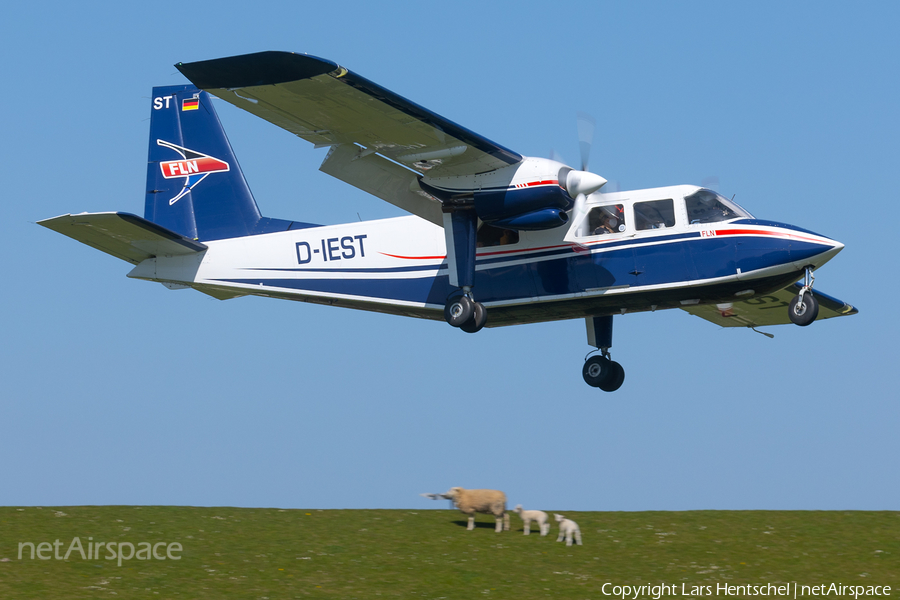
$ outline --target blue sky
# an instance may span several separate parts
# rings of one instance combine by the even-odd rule
[[[0,24],[6,91],[0,99],[4,197],[0,241],[6,272],[0,326],[0,505],[153,504],[352,508],[444,508],[417,495],[457,486],[503,488],[512,505],[563,510],[804,509],[900,509],[898,323],[895,263],[898,155],[898,13],[894,2],[850,7],[842,3],[417,3],[169,3],[11,4]],[[795,224],[841,240],[847,248],[817,274],[816,287],[859,307],[860,314],[801,327],[772,327],[773,340],[747,330],[727,331],[677,310],[616,318],[613,353],[628,375],[622,390],[608,395],[584,385],[579,372],[588,348],[581,320],[483,331],[472,337],[441,323],[257,298],[224,301],[126,278],[129,265],[34,224],[38,220],[69,212],[119,210],[142,214],[152,86],[185,83],[172,64],[263,50],[302,51],[330,59],[523,155],[548,156],[551,149],[577,164],[576,111],[589,112],[598,122],[590,169],[628,189],[720,179],[719,189],[759,217]],[[325,152],[221,101],[216,105],[263,215],[329,224],[397,216],[401,211],[317,171]]]

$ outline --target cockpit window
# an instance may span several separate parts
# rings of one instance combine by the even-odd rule
[[[635,202],[634,209],[635,228],[638,230],[659,229],[675,226],[675,220],[674,203],[672,199],[666,199],[660,200],[640,202]]]
[[[624,206],[621,204],[612,205],[593,208],[588,215],[588,235],[599,235],[603,234],[624,232],[626,228],[624,212]]]
[[[689,223],[712,223],[742,217],[752,216],[738,205],[709,189],[701,189],[685,197],[685,201]]]

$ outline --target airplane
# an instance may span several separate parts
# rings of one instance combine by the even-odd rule
[[[756,327],[792,323],[805,327],[813,321],[858,313],[853,306],[813,289],[814,272],[844,248],[840,242],[796,226],[755,218],[738,204],[711,189],[690,185],[603,192],[607,180],[588,170],[584,151],[580,170],[553,159],[524,156],[451,121],[331,61],[305,54],[271,51],[175,65],[191,84],[153,88],[144,217],[122,212],[67,214],[38,223],[134,265],[129,277],[162,283],[171,289],[192,288],[221,300],[251,295],[302,301],[448,322],[468,334],[480,329],[567,319],[584,319],[590,351],[581,370],[586,384],[607,392],[621,388],[625,369],[610,356],[614,315],[677,308],[723,327]],[[252,113],[327,151],[319,170],[411,213],[402,217],[326,226],[262,216],[242,173],[212,103],[211,95]]]

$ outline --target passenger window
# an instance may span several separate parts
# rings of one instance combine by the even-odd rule
[[[476,248],[487,247],[515,244],[519,242],[519,235],[518,231],[499,228],[485,224],[477,231],[476,242]]]
[[[599,235],[624,232],[626,228],[624,209],[624,205],[620,204],[612,205],[593,208],[588,215],[588,235]]]
[[[672,199],[666,199],[656,201],[636,202],[634,205],[634,211],[635,227],[637,230],[660,229],[674,226],[675,222],[674,203]]]

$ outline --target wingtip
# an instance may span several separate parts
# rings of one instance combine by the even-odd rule
[[[174,65],[187,79],[201,89],[225,89],[277,84],[306,79],[332,72],[340,67],[331,61],[310,55],[283,51],[264,51],[255,53],[187,63],[179,62]]]

